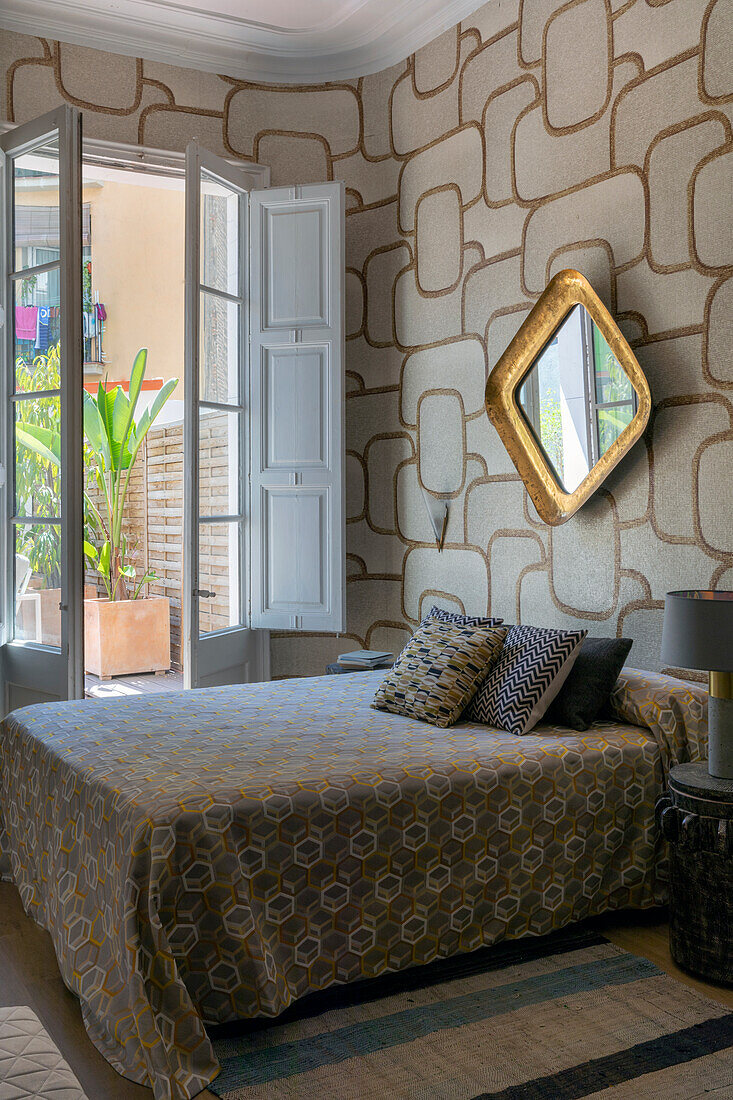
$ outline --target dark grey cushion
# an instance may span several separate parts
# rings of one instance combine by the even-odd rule
[[[612,690],[632,646],[632,639],[623,639],[586,637],[572,668],[558,694],[546,712],[543,723],[562,725],[583,732],[601,715],[608,702]]]

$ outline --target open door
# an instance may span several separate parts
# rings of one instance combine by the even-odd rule
[[[82,427],[81,246],[81,113],[66,105],[0,136],[2,198],[2,380],[5,409],[0,425],[0,446],[3,478],[2,571],[2,642],[0,649],[1,698],[3,713],[33,702],[83,697]],[[40,185],[53,196],[49,206],[39,207],[32,194]],[[42,247],[38,247],[39,221],[43,221]]]
[[[344,389],[344,186],[340,183],[254,190],[253,174],[260,166],[232,166],[193,144],[187,150],[187,315],[184,454],[186,474],[184,505],[184,681],[188,687],[267,679],[270,629],[340,633],[345,627]]]
[[[254,182],[262,182],[262,170],[234,167],[192,142],[186,150],[186,356],[184,380],[184,533],[183,663],[185,688],[257,681],[269,677],[269,640],[265,634],[249,630],[247,602],[248,546],[246,519],[249,501],[247,467],[249,445],[247,356],[248,334],[247,272],[248,238],[247,192]]]

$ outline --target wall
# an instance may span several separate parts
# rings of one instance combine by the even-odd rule
[[[142,347],[148,347],[147,377],[166,380],[176,377],[182,380],[175,399],[182,399],[183,358],[184,190],[158,186],[158,181],[124,183],[121,172],[116,178],[101,181],[101,186],[90,188],[93,286],[107,310],[104,335],[105,371],[111,381],[128,380],[136,352]]]
[[[396,649],[429,601],[535,623],[583,625],[594,633],[634,637],[633,662],[657,668],[664,592],[689,585],[733,588],[733,365],[730,357],[733,257],[731,211],[731,0],[570,0],[492,0],[465,22],[393,69],[363,79],[312,88],[267,87],[7,34],[3,45],[7,74],[7,115],[22,121],[63,99],[83,105],[87,134],[178,149],[194,136],[214,150],[271,163],[274,183],[342,178],[347,184],[347,310],[348,638],[273,638],[274,674],[320,672],[328,659],[351,644]],[[650,380],[656,408],[644,440],[573,520],[553,531],[540,523],[481,405],[484,379],[551,274],[565,265],[583,270],[622,324]],[[452,499],[446,551],[437,554],[419,489],[420,482]]]

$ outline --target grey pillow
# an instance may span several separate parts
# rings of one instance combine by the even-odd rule
[[[543,723],[556,724],[580,731],[586,730],[600,716],[607,704],[619,674],[627,658],[633,642],[629,639],[597,638],[585,637],[578,655],[562,687],[546,712]]]

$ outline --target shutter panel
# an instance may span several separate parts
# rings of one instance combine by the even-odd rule
[[[251,528],[250,625],[255,628],[339,632],[345,629],[344,390],[343,376],[344,192],[341,182],[250,192],[251,271],[250,300],[251,453]]]

